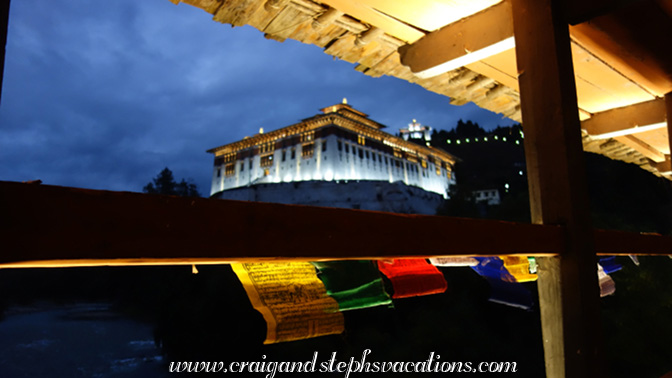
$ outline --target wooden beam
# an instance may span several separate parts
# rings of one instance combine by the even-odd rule
[[[317,30],[321,30],[332,23],[337,19],[343,16],[343,12],[333,8],[329,8],[328,10],[323,13],[313,21],[311,25],[313,29]]]
[[[657,99],[601,112],[593,114],[591,118],[584,120],[581,124],[581,128],[585,130],[592,136],[598,138],[603,134],[611,133],[619,131],[629,131],[626,135],[638,132],[637,127],[646,126],[665,122],[666,113],[665,106],[665,101],[662,97]]]
[[[665,255],[672,256],[672,237],[651,233],[639,233],[611,230],[595,230],[594,234],[595,248],[599,255],[604,255],[608,256],[615,255],[654,255],[661,256]]]
[[[566,245],[560,257],[538,258],[540,274],[538,282],[547,377],[603,377],[599,306],[599,289],[595,267],[597,262],[590,216],[575,85],[568,27],[561,11],[561,0],[513,0],[512,4],[523,126],[532,219],[533,223],[566,226]]]
[[[495,255],[520,254],[534,256],[553,256],[563,251],[563,227],[511,223],[500,221],[405,215],[364,211],[165,196],[68,188],[6,182],[0,182],[0,238],[2,245],[0,268],[95,266],[220,264],[240,261],[289,260],[303,261],[408,257]],[[598,251],[611,255],[646,254],[672,254],[672,238],[611,231],[599,231],[594,235]],[[412,238],[398,236],[413,234]]]
[[[118,259],[137,259],[145,263],[187,263],[202,262],[219,263],[256,260],[313,260],[366,259],[405,257],[423,257],[456,254],[487,256],[500,254],[551,255],[559,253],[563,242],[562,229],[558,227],[495,221],[398,214],[330,208],[204,199],[79,189],[5,182],[0,182],[0,237],[1,244],[0,264],[34,261],[73,260],[96,260],[113,263]]]
[[[635,1],[617,10],[612,14],[595,18],[590,21],[570,27],[572,39],[591,53],[623,75],[656,96],[662,96],[672,90],[672,74],[670,70],[670,63],[672,59],[672,52],[669,48],[669,38],[665,37],[672,34],[672,23],[669,16],[651,1]],[[587,4],[592,2],[577,0]]]
[[[623,144],[639,152],[646,157],[656,163],[660,163],[665,161],[665,155],[661,152],[645,142],[631,135],[628,135],[620,137],[613,138]]]
[[[366,4],[347,0],[321,0],[320,2],[331,7],[339,10],[350,16],[359,20],[363,20],[367,23],[381,29],[390,35],[407,42],[411,43],[421,38],[425,33],[412,26],[384,14]]]
[[[513,27],[511,19],[511,7],[509,1],[504,1],[473,15],[448,25],[434,32],[429,33],[413,44],[401,46],[399,50],[401,63],[407,66],[420,77],[431,77],[461,67],[502,51],[513,48]],[[486,55],[478,54],[493,46],[505,46],[500,49],[493,50]]]

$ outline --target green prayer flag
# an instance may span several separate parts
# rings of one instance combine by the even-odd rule
[[[389,296],[385,291],[382,279],[378,271],[371,261],[363,260],[345,261],[311,262],[318,270],[318,276],[324,284],[328,294],[338,302],[340,312],[341,311],[372,307],[382,305],[391,305],[392,302]]]

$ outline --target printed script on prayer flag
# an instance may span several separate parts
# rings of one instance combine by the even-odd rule
[[[317,277],[315,269],[309,262],[291,262],[289,263],[255,263],[233,264],[231,266],[241,282],[254,308],[261,313],[267,324],[267,334],[265,344],[297,340],[325,335],[342,333],[344,329],[344,321],[343,316],[338,310],[338,305],[335,300],[327,295],[324,285]]]

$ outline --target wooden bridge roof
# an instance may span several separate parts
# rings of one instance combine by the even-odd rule
[[[521,121],[520,100],[510,3],[502,0],[417,0],[409,1],[353,0],[170,0],[175,3],[184,2],[212,14],[214,21],[235,26],[251,25],[262,32],[266,38],[282,41],[290,39],[318,46],[329,55],[355,64],[354,69],[372,77],[389,75],[417,84],[431,91],[450,97],[452,104],[461,105],[469,102],[517,121]],[[672,91],[672,51],[669,47],[669,37],[672,33],[672,0],[631,1],[591,1],[569,0],[565,2],[570,32],[580,118],[582,122],[584,150],[632,163],[654,173],[672,179],[670,160],[670,138],[666,122],[664,95]]]

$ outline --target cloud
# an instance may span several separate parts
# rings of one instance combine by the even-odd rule
[[[452,128],[459,118],[475,120],[487,128],[494,128],[500,120],[498,116],[471,105],[456,107],[449,105],[449,99],[400,80],[388,77],[374,79],[355,71],[353,64],[333,59],[316,47],[289,40],[281,43],[263,38],[262,33],[248,26],[233,29],[212,21],[209,14],[182,3],[178,7],[166,0],[118,0],[103,3],[80,0],[62,0],[56,1],[23,0],[12,2],[0,120],[0,180],[22,181],[39,178],[48,184],[115,190],[138,191],[167,165],[178,178],[193,178],[203,194],[208,193],[213,159],[204,150],[254,135],[262,126],[266,131],[283,127],[316,114],[318,110],[348,97],[349,103],[389,127],[392,134],[415,118],[436,128]]]

